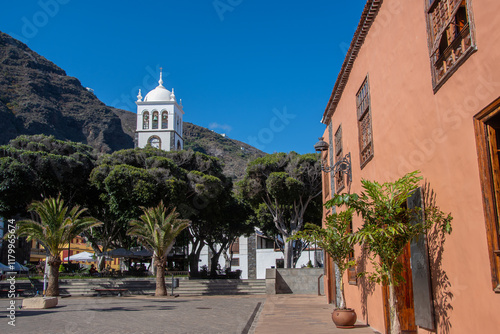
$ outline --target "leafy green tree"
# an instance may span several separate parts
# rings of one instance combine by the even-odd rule
[[[202,248],[210,242],[215,250],[216,239],[221,237],[220,242],[227,243],[222,239],[227,237],[227,230],[228,226],[236,227],[233,220],[223,221],[226,213],[225,207],[232,201],[232,181],[223,174],[222,167],[220,159],[197,152],[189,151],[176,151],[174,152],[169,152],[169,156],[181,168],[187,171],[186,180],[187,188],[185,202],[181,203],[178,208],[184,218],[190,219],[193,222],[189,228],[189,236],[191,244],[189,258],[190,273],[195,277],[198,273],[199,258]],[[221,255],[216,252],[212,252],[217,257]]]
[[[183,229],[187,228],[190,223],[188,220],[178,219],[179,214],[174,208],[169,214],[162,201],[157,207],[149,208],[142,208],[144,213],[140,217],[140,219],[130,222],[131,227],[128,232],[131,236],[138,237],[138,242],[154,253],[154,263],[157,268],[156,273],[156,285],[155,296],[163,296],[167,294],[165,283],[165,268],[167,257],[175,242],[175,239]]]
[[[254,232],[254,225],[249,219],[251,212],[251,208],[242,200],[231,196],[226,203],[222,203],[218,215],[212,216],[210,224],[211,228],[206,232],[206,242],[212,254],[211,261],[210,276],[215,277],[220,257],[236,239],[238,237],[242,235],[248,235]]]
[[[308,222],[321,223],[321,205],[313,202],[320,201],[321,187],[321,175],[320,162],[317,154],[308,154],[300,155],[292,151],[291,153],[276,153],[255,160],[249,163],[244,179],[238,184],[240,195],[248,200],[256,211],[256,216],[262,226],[269,226],[271,219],[274,227],[279,235],[279,239],[283,244],[285,268],[290,268],[294,266],[294,246],[301,244],[289,238],[295,234],[303,228],[306,217],[312,219]]]
[[[339,309],[345,309],[346,307],[343,281],[342,277],[347,269],[356,263],[348,258],[353,250],[353,244],[352,233],[350,229],[350,225],[352,221],[353,209],[349,209],[345,211],[328,215],[326,219],[327,220],[325,228],[309,223],[305,225],[305,229],[299,232],[292,237],[295,240],[302,238],[311,243],[314,243],[320,247],[330,256],[333,261],[339,268],[340,278],[337,283],[341,290]]]
[[[375,271],[369,275],[370,279],[378,283],[383,283],[389,286],[390,327],[392,334],[397,334],[401,332],[398,316],[395,288],[403,279],[401,273],[404,268],[399,259],[407,244],[414,238],[418,238],[432,227],[437,226],[445,233],[451,233],[451,224],[452,218],[450,214],[446,215],[436,207],[418,208],[409,208],[406,204],[409,197],[417,190],[419,181],[423,178],[418,176],[419,172],[415,171],[407,174],[395,182],[388,182],[381,184],[374,181],[362,180],[362,186],[364,190],[361,194],[346,194],[336,195],[326,204],[330,206],[344,206],[355,211],[363,220],[363,226],[351,237],[352,241],[364,245],[370,253],[373,266]]]
[[[138,219],[142,212],[141,207],[154,207],[162,200],[176,205],[184,201],[186,190],[186,173],[181,169],[168,157],[167,152],[152,148],[117,151],[109,155],[103,155],[98,161],[90,176],[90,182],[98,195],[91,199],[91,210],[94,215],[104,222],[103,226],[94,230],[89,237],[94,249],[99,249],[98,242],[104,243],[108,246],[128,248],[133,242],[127,234],[129,220]]]
[[[88,179],[96,160],[92,147],[83,144],[66,141],[57,140],[52,136],[39,135],[27,136],[23,135],[11,140],[9,145],[0,146],[0,215],[5,216],[26,215],[26,207],[34,200],[39,200],[60,194],[69,203],[83,205],[90,192]]]
[[[34,212],[37,216],[37,220],[24,220],[17,223],[18,228],[17,233],[20,236],[26,236],[28,240],[37,240],[46,250],[48,254],[47,263],[50,266],[48,286],[46,293],[49,296],[59,296],[59,267],[61,260],[59,255],[62,251],[64,245],[69,243],[74,238],[86,230],[102,224],[91,217],[82,217],[86,210],[81,208],[77,205],[70,209],[64,205],[64,200],[59,196],[56,198],[48,198],[41,201],[35,201],[29,206],[29,210]]]

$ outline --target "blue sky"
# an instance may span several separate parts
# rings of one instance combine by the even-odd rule
[[[366,0],[339,1],[325,0],[309,1],[218,0],[150,1],[34,0],[5,2],[0,13],[0,30],[24,42],[32,49],[61,67],[70,75],[78,78],[84,86],[94,89],[94,93],[106,104],[135,112],[135,101],[139,87],[143,96],[157,85],[159,68],[163,67],[164,86],[168,89],[174,88],[177,99],[182,99],[185,113],[185,120],[248,143],[269,153],[295,151],[301,153],[314,152],[313,146],[324,130],[320,121]]]

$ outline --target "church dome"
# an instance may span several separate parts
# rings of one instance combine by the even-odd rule
[[[156,102],[175,101],[175,95],[172,88],[172,93],[163,86],[162,74],[161,67],[160,69],[160,78],[158,82],[159,84],[156,88],[152,90],[145,96],[144,101],[145,102]]]
[[[145,102],[167,101],[170,101],[171,92],[161,85],[159,85],[154,89],[147,94],[144,99]]]

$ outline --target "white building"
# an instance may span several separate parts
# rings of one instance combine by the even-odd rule
[[[284,264],[284,256],[282,252],[276,248],[273,240],[264,236],[258,229],[255,234],[250,237],[240,236],[232,247],[233,253],[231,268],[232,271],[241,270],[241,279],[265,279],[266,269],[271,268],[277,268]],[[312,246],[302,252],[296,264],[296,268],[300,268],[307,265],[310,260],[313,265],[318,265],[323,266],[323,250]],[[205,245],[200,254],[199,270],[203,266],[207,266],[209,271],[209,254],[208,247]],[[219,260],[219,266],[223,269],[226,264],[225,259],[222,254]]]
[[[160,74],[159,85],[145,96],[143,101],[140,89],[136,100],[137,109],[136,147],[143,148],[148,145],[167,151],[182,150],[184,146],[183,137],[183,118],[184,112],[182,106],[182,102],[178,104],[172,87],[172,93],[163,86],[162,71]]]

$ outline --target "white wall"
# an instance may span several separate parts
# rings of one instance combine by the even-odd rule
[[[248,239],[245,237],[239,237],[239,253],[234,253],[232,258],[239,258],[240,266],[231,266],[231,271],[241,270],[242,272],[240,278],[243,279],[248,279]],[[206,265],[208,266],[209,257],[208,256],[208,252],[209,248],[206,246],[204,246],[200,254],[199,270],[202,266]],[[224,268],[226,263],[223,254],[220,255],[219,262],[220,268]]]
[[[273,249],[256,249],[256,273],[257,279],[265,279],[266,270],[273,267],[276,268],[276,259],[284,259],[282,251],[276,251]],[[240,265],[231,267],[232,271],[238,270],[242,270],[241,279],[248,279],[248,238],[244,237],[240,237],[239,254],[233,254],[233,258],[239,258]],[[307,265],[310,259],[313,265],[315,264],[314,258],[315,254],[314,249],[310,251],[303,251],[297,263],[296,268],[300,268]],[[200,268],[204,265],[208,265],[208,247],[204,246],[200,254],[200,258],[199,267]],[[218,261],[221,268],[225,268],[225,260],[222,254]],[[324,263],[323,260],[322,250],[316,250],[321,263]]]
[[[257,279],[265,279],[266,269],[272,268],[272,267],[276,268],[276,259],[284,259],[283,253],[280,251],[276,251],[273,249],[256,249],[257,255]],[[296,268],[300,268],[306,265],[310,259],[314,266],[314,256],[315,250],[309,251],[303,251],[300,257],[297,262]],[[318,255],[322,254],[322,250],[317,250]],[[320,256],[322,264],[323,262],[323,257]]]

